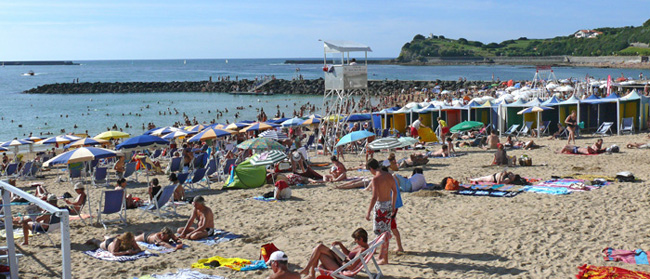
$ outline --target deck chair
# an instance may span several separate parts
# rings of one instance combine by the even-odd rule
[[[29,178],[33,178],[33,172],[32,174],[34,161],[29,161],[25,163],[19,174],[19,179],[25,180],[25,179]]]
[[[47,230],[46,229],[44,233],[55,249],[57,247],[56,246],[49,234],[51,233],[55,233],[56,231],[60,231],[60,225],[61,221],[60,217],[55,215],[56,214],[52,214],[50,218],[50,222],[49,222]],[[35,234],[40,234],[43,232],[32,232]]]
[[[311,135],[310,135],[306,144],[304,145],[307,150],[312,150],[310,149],[316,150],[316,145],[314,145],[315,136],[313,134]]]
[[[612,132],[611,127],[613,126],[613,122],[603,122],[594,134],[595,135],[606,136],[607,134],[612,135]]]
[[[18,164],[16,163],[12,163],[8,165],[7,166],[5,169],[5,177],[16,176],[18,173]]]
[[[522,135],[526,136],[526,135],[530,134],[532,125],[534,123],[531,121],[527,122],[526,121],[525,124],[517,134],[517,136],[522,136]]]
[[[231,166],[235,166],[236,163],[236,159],[229,159],[224,162],[221,174],[220,175],[222,176],[222,180],[224,180],[230,173]]]
[[[156,149],[152,155],[150,157],[151,159],[155,159],[159,157],[160,157],[161,153],[162,155],[162,150],[160,149]]]
[[[634,132],[634,118],[630,117],[628,118],[623,118],[622,121],[620,129],[622,135],[623,134],[627,132],[631,134],[635,133]]]
[[[192,163],[193,169],[203,168],[204,166],[204,158],[207,157],[207,154],[203,153],[199,153],[201,154],[196,155],[193,160]]]
[[[551,121],[543,121],[541,125],[541,127],[538,127],[538,131],[540,134],[540,136],[545,135],[545,134],[548,135],[549,127],[551,123]]]
[[[104,167],[96,167],[93,176],[92,180],[92,184],[96,187],[100,184],[104,184],[105,186],[109,186],[108,172],[108,168]]]
[[[177,172],[181,170],[181,163],[183,158],[181,157],[172,157],[170,163],[170,171],[173,172]]]
[[[137,183],[136,163],[137,162],[130,162],[125,165],[125,172],[124,170],[123,178],[127,179],[131,178],[130,180],[135,182]]]
[[[207,170],[205,176],[208,177],[212,175],[217,172],[217,167],[219,159],[218,160],[218,156],[216,159],[212,159],[208,161],[207,168]]]
[[[344,265],[333,271],[321,268],[317,268],[321,275],[329,276],[334,278],[353,279],[359,272],[363,271],[372,279],[379,279],[383,275],[381,270],[374,257],[375,250],[381,246],[384,242],[388,240],[389,232],[384,232],[369,244],[369,248],[359,254]],[[348,267],[357,263],[361,263],[358,267],[352,270],[346,270]],[[377,273],[371,273],[369,266],[371,261]]]
[[[515,136],[516,138],[518,130],[520,126],[520,124],[512,124],[507,131],[503,132],[504,135],[509,136]]]
[[[85,207],[88,203],[89,197],[87,193],[86,192],[86,197],[84,201],[80,207],[78,212],[73,206],[67,206],[71,214],[69,215],[74,215],[78,216],[80,220],[85,224],[83,225],[87,225],[86,221],[84,219],[81,215]],[[90,218],[92,222],[92,216],[88,217]]]
[[[177,176],[178,181],[181,186],[186,183],[190,174],[191,173],[188,172],[184,173],[178,173]]]
[[[80,168],[78,169],[68,169],[69,173],[69,176],[70,182],[73,182],[74,179],[82,179],[82,169]]]
[[[105,230],[107,229],[107,223],[116,221],[120,222],[124,225],[127,225],[126,212],[125,192],[122,188],[121,190],[107,190],[103,191],[102,197],[100,198],[100,202],[99,207],[97,221],[102,224]],[[113,214],[117,214],[119,218],[108,220],[102,219],[102,214],[105,215]]]
[[[176,212],[176,207],[172,200],[174,191],[175,191],[176,187],[180,187],[181,185],[169,185],[164,187],[154,196],[154,200],[148,205],[139,208],[145,213],[151,213],[161,218],[162,218],[166,215],[171,214],[177,215]],[[170,204],[173,211],[168,209],[170,206],[167,206],[168,202]]]
[[[197,186],[201,186],[201,182],[205,179],[205,186],[201,188],[209,189],[210,187],[209,178],[208,180],[205,176],[207,169],[208,168],[200,168],[194,170],[191,180],[187,182],[187,183],[189,190],[197,190],[197,188],[195,188],[195,184]]]

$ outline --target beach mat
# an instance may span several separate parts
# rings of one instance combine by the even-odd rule
[[[143,276],[138,278],[133,279],[226,279],[225,277],[216,275],[210,275],[201,273],[197,271],[194,271],[190,269],[179,269],[174,273],[167,273],[159,275],[154,274],[150,275]]]
[[[605,261],[609,261],[622,262],[634,264],[642,264],[649,265],[647,254],[646,252],[640,249],[632,250],[628,250],[614,249],[610,247],[603,249],[604,257]]]
[[[556,195],[565,195],[573,193],[567,188],[546,187],[532,186],[527,186],[525,187],[524,187],[523,191],[537,193],[549,194]]]
[[[464,190],[459,190],[455,192],[454,193],[458,195],[475,196],[479,196],[500,197],[513,197],[522,192],[518,191],[503,191],[495,190],[487,189],[489,190],[468,189],[462,189]]]
[[[609,266],[597,266],[589,265],[586,264],[577,268],[581,271],[575,277],[581,279],[608,279],[612,278],[623,279],[650,279],[650,273],[629,270],[617,267]]]
[[[532,185],[535,187],[558,188],[565,188],[571,191],[587,191],[601,188],[598,186],[588,185],[584,184],[589,182],[584,180],[578,179],[552,179],[548,180]]]
[[[220,230],[215,230],[214,235],[200,240],[191,240],[193,241],[208,245],[214,245],[225,242],[242,237],[241,235],[237,235],[226,231]]]
[[[172,251],[176,251],[176,249],[172,248],[167,248],[163,246],[159,246],[157,245],[139,241],[136,243],[142,248],[140,249],[152,251],[160,254],[174,252]],[[190,246],[188,246],[184,244],[182,248],[186,248]]]
[[[98,248],[99,249],[88,251],[84,251],[83,253],[97,259],[107,261],[123,262],[146,258],[153,256],[157,256],[156,254],[146,251],[141,252],[135,255],[125,256],[114,256],[111,252]]]

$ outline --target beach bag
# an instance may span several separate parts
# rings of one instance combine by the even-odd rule
[[[627,171],[623,171],[625,172],[620,172],[616,174],[616,180],[620,182],[633,182],[635,181],[635,177],[634,176],[631,172]]]
[[[280,250],[272,243],[268,243],[261,246],[260,256],[261,257],[259,258],[264,260],[264,262],[268,262],[270,257],[273,252],[278,251]]]
[[[532,158],[531,158],[526,155],[522,155],[519,159],[519,164],[522,166],[532,166]]]
[[[460,186],[460,185],[459,181],[455,180],[452,178],[448,178],[446,182],[445,189],[446,190],[450,191],[454,191],[459,190]]]

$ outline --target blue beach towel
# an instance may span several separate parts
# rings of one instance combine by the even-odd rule
[[[208,245],[214,245],[225,242],[242,237],[241,235],[237,235],[232,233],[221,230],[215,230],[214,235],[200,240],[192,240],[194,241]]]
[[[98,248],[99,249],[88,251],[84,251],[83,253],[92,257],[98,259],[106,261],[113,261],[120,262],[133,261],[138,259],[147,258],[153,256],[157,256],[156,254],[146,251],[141,252],[135,255],[125,256],[114,256],[111,252]]]
[[[488,190],[466,189],[462,189],[464,190],[459,190],[453,193],[460,195],[477,196],[503,197],[513,197],[522,192],[520,191],[510,191]]]
[[[278,201],[274,198],[266,198],[262,196],[257,196],[252,198],[255,200],[267,202],[274,202]]]
[[[571,194],[571,190],[570,192],[568,188],[544,187],[532,186],[528,186],[523,188],[523,190],[529,192],[540,193],[556,195],[564,195]]]

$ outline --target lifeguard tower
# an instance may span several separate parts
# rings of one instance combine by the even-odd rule
[[[359,95],[364,96],[368,104],[370,103],[367,81],[367,53],[372,51],[370,47],[359,43],[348,41],[332,41],[328,40],[324,41],[324,64],[323,68],[325,79],[325,89],[322,110],[323,121],[322,124],[325,128],[325,133],[329,139],[335,139],[339,129],[343,129],[347,125],[346,120],[342,114],[348,115],[360,112],[365,108],[360,107],[357,101],[354,106],[351,105],[352,95]],[[364,61],[356,61],[356,58],[350,58],[350,52],[364,52]],[[335,142],[327,142],[326,147],[331,151]],[[328,54],[331,55],[330,59],[328,64]]]

